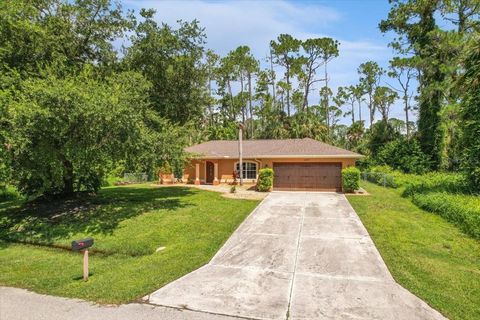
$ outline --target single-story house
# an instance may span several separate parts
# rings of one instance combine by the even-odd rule
[[[310,190],[341,191],[341,169],[355,165],[355,161],[363,156],[359,154],[308,138],[302,139],[262,140],[243,140],[243,182],[252,184],[256,183],[259,169],[267,167],[274,169],[274,182],[273,189],[278,190]],[[233,183],[234,175],[240,171],[239,160],[239,141],[216,140],[203,143],[186,148],[187,152],[196,155],[185,171],[185,178],[196,184],[206,184]]]

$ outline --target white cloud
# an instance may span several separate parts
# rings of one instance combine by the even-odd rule
[[[197,18],[206,29],[208,40],[208,46],[221,54],[225,54],[240,45],[249,45],[255,55],[264,55],[267,51],[269,42],[281,33],[299,34],[313,26],[320,27],[339,20],[341,14],[330,8],[314,4],[302,6],[298,6],[285,1],[235,1],[221,2],[199,1],[127,1],[128,7],[141,8],[155,8],[157,12],[157,19],[172,25],[179,19],[190,21]]]
[[[306,3],[298,4],[281,0],[277,1],[224,1],[220,2],[203,0],[191,1],[125,1],[128,8],[134,8],[137,12],[141,8],[153,8],[157,10],[156,20],[175,26],[177,20],[190,21],[194,19],[199,20],[201,25],[206,28],[207,38],[207,47],[223,55],[241,45],[248,45],[256,57],[264,61],[269,51],[269,42],[282,33],[288,33],[299,39],[328,36],[340,41],[340,56],[329,64],[330,84],[334,92],[338,86],[354,84],[358,81],[357,67],[362,63],[369,60],[375,60],[385,67],[392,56],[391,49],[387,47],[385,43],[368,39],[348,40],[339,38],[333,34],[338,28],[342,28],[342,13],[328,6],[316,3]],[[313,105],[318,102],[318,91],[315,91],[309,99]],[[398,114],[397,105],[392,113]]]

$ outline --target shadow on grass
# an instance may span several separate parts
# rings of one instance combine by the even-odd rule
[[[149,211],[161,209],[171,211],[193,205],[183,197],[197,193],[195,189],[182,187],[160,188],[132,187],[105,188],[96,195],[83,193],[67,199],[48,201],[43,200],[26,203],[21,206],[16,205],[11,208],[0,208],[0,239],[11,242],[34,243],[49,244],[59,240],[64,240],[75,234],[112,234],[120,222],[142,214]]]

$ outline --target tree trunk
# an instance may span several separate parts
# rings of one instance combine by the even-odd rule
[[[241,76],[240,79],[241,88],[240,93],[241,100],[242,106],[241,105],[242,111],[242,124],[245,124],[246,115],[245,114],[246,110],[245,112],[246,107],[243,102],[243,93],[244,83],[243,76]]]
[[[327,67],[327,63],[325,60],[324,65],[325,84],[325,89],[326,87],[325,93],[326,93],[324,98],[325,102],[325,112],[326,118],[327,134],[329,137],[330,131],[330,126],[329,119],[330,121],[329,114],[329,108],[328,89],[328,78]]]
[[[374,108],[372,98],[372,94],[369,94],[369,106],[370,122],[370,127],[372,127],[374,119]]]
[[[355,113],[354,109],[355,109],[354,103],[353,101],[351,105],[352,107],[352,124],[355,123]]]
[[[275,79],[273,67],[273,60],[272,51],[270,47],[270,68],[272,80],[272,92],[273,102],[274,104],[276,100],[275,83]]]
[[[251,73],[248,73],[248,87],[249,101],[249,105],[250,121],[251,133],[250,138],[253,139],[254,133],[253,115],[252,100],[252,86],[251,77]]]
[[[235,120],[235,112],[234,101],[231,86],[230,80],[227,80],[227,84],[229,92],[231,103],[231,108],[230,106],[231,115],[230,113],[231,120]]]
[[[212,127],[214,122],[213,109],[213,105],[210,100],[209,102],[210,120],[210,124]],[[209,95],[211,99],[212,97],[212,91],[211,84],[212,80],[210,79],[209,80],[208,85]]]
[[[73,164],[63,155],[61,155],[62,163],[64,168],[63,178],[63,182],[64,186],[63,187],[62,194],[67,195],[72,195],[74,192],[74,181]]]
[[[305,84],[304,95],[303,108],[304,110],[308,110],[308,97],[310,89],[312,73],[310,70]]]
[[[409,121],[408,109],[408,94],[409,93],[405,92],[404,99],[405,106],[405,110],[406,128],[406,132],[407,140],[410,136]]]
[[[287,87],[286,91],[287,97],[286,96],[287,102],[287,114],[290,118],[290,69],[288,65],[287,66],[287,70],[286,77]]]
[[[362,102],[358,101],[358,105],[359,115],[359,121],[362,121],[361,108],[361,103]]]

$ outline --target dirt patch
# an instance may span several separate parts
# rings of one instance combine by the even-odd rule
[[[345,195],[353,195],[364,196],[368,196],[370,195],[365,189],[361,188],[359,190],[355,190],[355,192],[351,193],[345,193]]]

